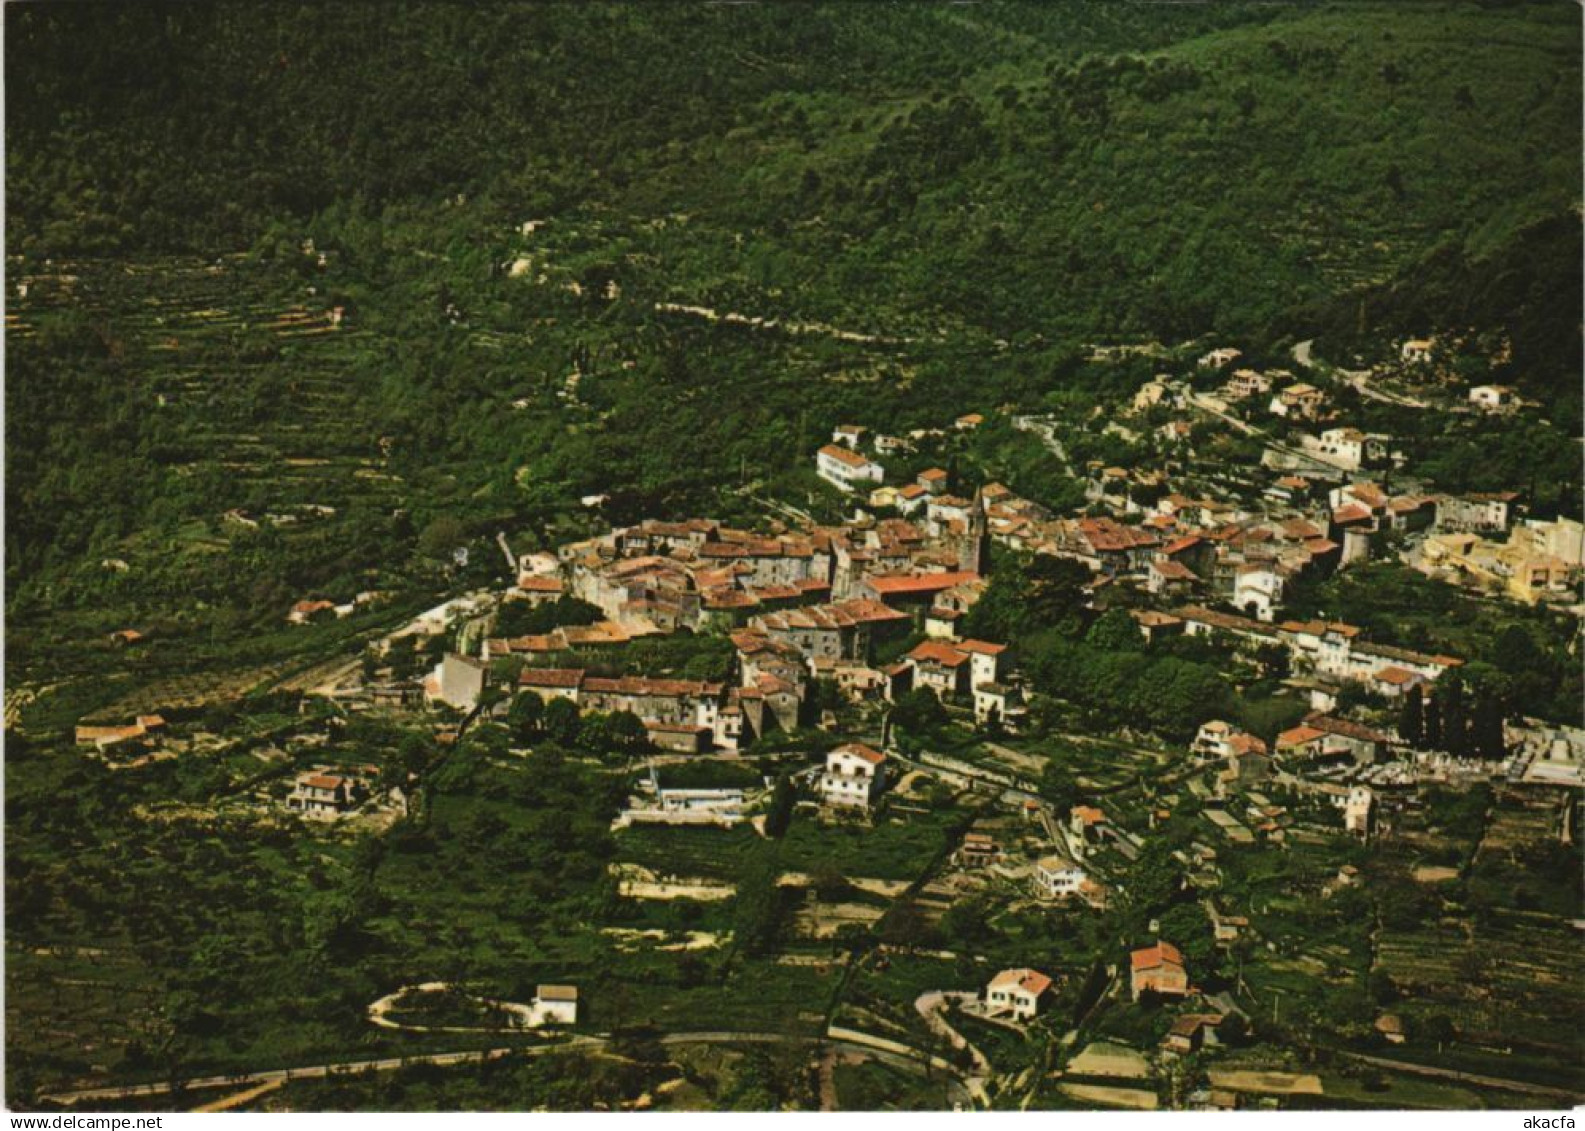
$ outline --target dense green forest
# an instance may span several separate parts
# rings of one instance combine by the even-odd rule
[[[1257,351],[1315,335],[1327,357],[1387,351],[1395,339],[1446,327],[1508,330],[1514,354],[1494,376],[1520,383],[1564,423],[1579,416],[1579,8],[1564,4],[1136,5],[1064,4],[20,4],[7,7],[7,233],[10,275],[30,285],[8,296],[7,591],[14,624],[66,609],[174,616],[196,598],[206,634],[278,617],[287,598],[440,580],[448,542],[500,529],[573,530],[580,495],[608,492],[607,518],[737,505],[721,488],[747,482],[794,500],[813,489],[806,454],[839,418],[931,426],[973,408],[1073,405],[1095,373],[1081,363],[1087,343],[1229,338]],[[221,520],[305,506],[334,508],[288,530]],[[773,330],[656,308],[668,302],[779,322]],[[346,314],[339,334],[320,333],[333,306]]]
[[[1569,5],[1194,5],[1163,9],[1070,1],[1062,4],[684,5],[16,5],[9,14],[9,243],[23,252],[218,251],[250,247],[275,220],[305,220],[334,206],[373,219],[392,206],[482,193],[481,213],[507,219],[603,207],[646,218],[683,210],[734,234],[756,298],[785,286],[789,314],[857,313],[878,302],[923,326],[958,319],[1011,335],[1055,330],[1183,335],[1265,327],[1295,306],[1357,283],[1379,283],[1431,252],[1487,257],[1531,222],[1573,207],[1578,155],[1578,11]]]

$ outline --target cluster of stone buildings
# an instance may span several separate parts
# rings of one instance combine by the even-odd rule
[[[1549,522],[1528,521],[1510,527],[1506,520],[1506,505],[1494,499],[1491,510],[1503,507],[1503,521],[1471,522],[1425,538],[1414,561],[1417,568],[1436,579],[1484,593],[1504,596],[1528,605],[1544,603],[1578,604],[1580,581],[1585,572],[1585,528],[1577,520],[1561,519]],[[1507,538],[1502,542],[1484,535],[1506,531]],[[1473,520],[1483,513],[1473,506],[1467,512]]]
[[[1293,672],[1313,677],[1320,690],[1330,686],[1334,691],[1345,682],[1353,681],[1389,698],[1404,694],[1414,683],[1431,683],[1445,672],[1462,666],[1462,659],[1444,654],[1428,654],[1368,641],[1359,627],[1338,621],[1286,621],[1275,624],[1192,605],[1149,616],[1157,632],[1177,631],[1192,635],[1221,636],[1249,649],[1271,644],[1285,650]]]
[[[914,633],[927,633],[944,648],[957,637],[957,623],[985,589],[980,569],[986,534],[987,503],[976,497],[960,517],[908,519],[858,517],[844,524],[796,530],[777,525],[769,534],[738,530],[707,519],[641,523],[560,548],[553,568],[527,561],[514,598],[534,600],[570,595],[600,608],[605,621],[523,638],[484,636],[477,659],[449,654],[425,685],[430,696],[462,707],[476,702],[489,661],[513,657],[524,660],[517,689],[548,699],[567,698],[582,711],[631,711],[643,720],[657,746],[680,751],[738,748],[770,730],[792,728],[801,720],[813,680],[828,679],[852,699],[891,697],[910,688],[917,671],[974,707],[979,716],[1015,717],[1018,697],[998,666],[999,645],[967,641],[949,679],[939,679],[936,654],[926,651],[881,671],[871,663],[878,644]],[[601,649],[647,635],[680,631],[725,633],[735,645],[734,676],[721,683],[627,677],[612,680],[596,674]]]

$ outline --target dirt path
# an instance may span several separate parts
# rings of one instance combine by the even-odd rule
[[[838,1098],[834,1074],[838,1056],[837,1049],[828,1046],[819,1060],[819,1096],[820,1112],[830,1112],[838,1110]]]

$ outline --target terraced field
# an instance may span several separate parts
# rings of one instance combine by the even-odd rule
[[[1514,919],[1488,925],[1460,924],[1428,925],[1412,932],[1384,931],[1378,942],[1377,962],[1406,993],[1414,1008],[1446,1013],[1471,1040],[1507,1044],[1514,1042],[1553,1048],[1577,1063],[1578,1051],[1576,1004],[1585,992],[1585,976],[1579,969],[1577,936],[1567,923],[1538,916],[1528,921]]]
[[[88,325],[112,363],[128,445],[137,447],[123,486],[129,500],[156,494],[166,505],[169,521],[139,526],[112,544],[100,540],[76,571],[73,584],[100,599],[51,591],[31,626],[27,603],[10,609],[15,716],[53,728],[85,716],[202,705],[289,677],[359,627],[350,623],[304,633],[284,633],[286,606],[312,584],[293,578],[341,573],[340,587],[377,587],[367,572],[369,531],[404,504],[404,481],[388,469],[380,437],[364,424],[379,393],[379,360],[389,344],[322,293],[322,283],[239,255],[217,259],[159,258],[133,262],[55,261],[29,274],[14,260],[6,318],[7,345],[32,381],[73,362],[57,358],[59,334]],[[274,586],[218,616],[214,607],[230,587],[254,586],[264,572],[235,562],[239,539],[267,530],[281,568]],[[135,654],[111,653],[100,646],[112,615],[160,632]],[[33,458],[28,438],[11,432],[9,460]],[[260,615],[278,627],[267,633],[238,633]],[[350,601],[353,591],[329,594]]]
[[[7,332],[25,344],[49,313],[72,307],[91,316],[110,335],[112,351],[132,377],[131,398],[170,416],[189,457],[175,466],[192,470],[208,460],[221,465],[238,488],[262,488],[271,508],[391,501],[397,482],[378,474],[381,462],[377,439],[350,425],[369,390],[360,379],[371,337],[306,284],[239,255],[211,261],[165,258],[130,263],[89,261],[55,264],[55,274],[23,276],[16,283],[7,316]]]

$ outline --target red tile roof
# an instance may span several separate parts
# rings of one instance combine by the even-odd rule
[[[1151,562],[1150,569],[1165,580],[1193,582],[1199,580],[1198,576],[1187,566],[1179,561],[1169,560]]]
[[[518,682],[520,686],[550,688],[577,688],[582,682],[585,674],[583,669],[559,669],[526,667],[519,673]]]
[[[1386,744],[1389,740],[1386,735],[1362,724],[1349,720],[1326,715],[1320,712],[1314,712],[1304,718],[1303,723],[1332,735],[1347,737],[1360,741]]]
[[[1231,737],[1228,741],[1229,746],[1237,753],[1244,754],[1267,754],[1267,748],[1266,743],[1255,735],[1244,733],[1240,733]]]
[[[819,449],[820,454],[855,469],[871,466],[872,461],[842,445],[834,444],[828,444]]]
[[[723,689],[722,684],[697,681],[624,676],[619,678],[587,677],[584,683],[584,689],[592,693],[603,693],[667,698],[700,697],[719,695]]]
[[[870,590],[881,596],[937,592],[980,578],[974,571],[947,571],[913,575],[880,575],[867,578],[864,583]]]
[[[1304,746],[1316,741],[1325,737],[1326,732],[1310,726],[1300,725],[1282,732],[1277,738],[1277,745],[1279,749]]]
[[[828,753],[833,754],[846,754],[855,756],[873,765],[879,765],[887,760],[887,755],[865,744],[859,743],[848,743],[837,747]]]
[[[1131,953],[1131,968],[1136,971],[1153,969],[1165,966],[1175,966],[1181,969],[1185,966],[1181,953],[1172,944],[1162,941],[1150,947],[1137,949]]]
[[[759,615],[753,622],[767,631],[833,630],[853,627],[862,624],[903,621],[908,619],[908,614],[890,608],[878,601],[865,599],[852,599],[844,602],[783,610]]]
[[[1374,678],[1378,681],[1393,686],[1404,685],[1424,678],[1417,674],[1396,666],[1388,666],[1377,672]]]
[[[1027,968],[1003,970],[993,977],[990,983],[990,988],[1001,989],[1015,986],[1027,993],[1037,997],[1051,988],[1053,982],[1050,977],[1038,971]]]
[[[937,640],[927,640],[919,645],[908,654],[910,659],[934,663],[949,667],[957,667],[969,661],[969,656],[955,647]]]

